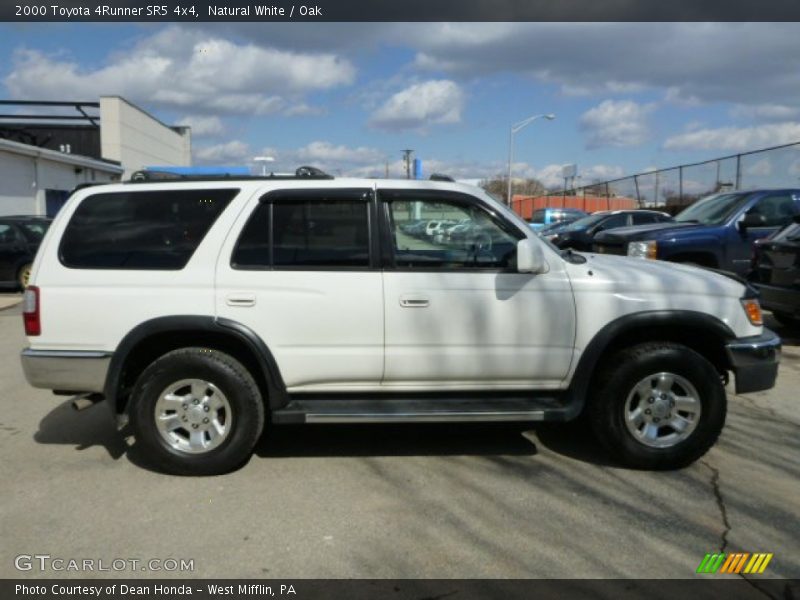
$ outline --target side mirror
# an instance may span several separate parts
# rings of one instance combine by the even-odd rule
[[[517,270],[521,273],[543,273],[546,269],[546,265],[540,244],[530,239],[523,239],[518,242],[517,247]]]
[[[739,221],[739,229],[743,231],[749,228],[756,227],[762,227],[766,225],[766,216],[756,213],[747,213],[741,221]]]

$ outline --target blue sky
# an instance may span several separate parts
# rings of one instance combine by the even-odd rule
[[[253,156],[271,154],[278,170],[312,163],[337,174],[382,175],[388,161],[391,175],[401,176],[401,149],[412,147],[428,171],[448,172],[460,178],[483,178],[506,171],[509,125],[534,114],[554,112],[557,120],[536,122],[515,136],[515,176],[535,176],[549,185],[558,185],[562,165],[576,162],[584,183],[799,140],[800,138],[800,24],[598,24],[458,23],[230,24],[153,25],[147,24],[0,24],[0,96],[11,99],[95,100],[100,95],[120,94],[166,122],[192,125],[196,164],[251,164]],[[788,153],[775,164],[760,164],[753,170],[784,184],[800,177],[800,154]]]

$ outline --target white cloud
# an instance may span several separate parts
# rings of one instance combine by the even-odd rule
[[[775,120],[783,120],[792,119],[800,116],[800,107],[794,106],[789,106],[778,104],[767,103],[752,106],[742,105],[738,105],[731,109],[730,113],[732,117],[742,119]]]
[[[780,100],[788,104],[800,102],[800,39],[797,23],[496,23],[487,28],[486,23],[437,23],[409,25],[400,39],[417,50],[414,66],[419,70],[444,73],[453,78],[465,78],[502,73],[513,73],[557,84],[565,94],[605,93],[619,94],[648,89],[662,89],[670,101],[691,104],[714,102],[733,102],[750,105]],[[394,40],[402,35],[396,27],[386,32]]]
[[[765,177],[772,174],[772,166],[770,160],[767,158],[763,158],[745,168],[743,172],[747,175],[759,177]]]
[[[712,129],[704,129],[681,134],[670,137],[664,142],[664,148],[671,150],[714,150],[739,152],[789,143],[800,142],[800,122],[783,122],[785,123],[768,124],[751,127],[724,127]]]
[[[299,101],[304,94],[351,84],[355,78],[355,68],[350,62],[333,53],[313,53],[282,50],[251,44],[240,44],[200,31],[171,26],[163,29],[141,41],[129,50],[108,56],[102,66],[89,68],[61,55],[49,55],[36,50],[17,50],[13,55],[11,69],[3,81],[11,96],[45,99],[63,99],[65,90],[80,90],[81,96],[122,95],[134,101],[176,108],[228,113],[271,114]]]
[[[597,106],[586,111],[580,119],[581,128],[586,132],[587,140],[587,147],[594,148],[609,146],[633,146],[641,144],[646,141],[649,136],[649,130],[647,122],[647,115],[654,109],[653,105],[642,105],[629,100],[606,100]]]
[[[585,169],[579,169],[579,174],[581,177],[581,184],[584,185],[597,181],[606,181],[620,178],[625,176],[626,174],[623,168],[619,166],[598,164],[589,167]]]
[[[217,136],[223,133],[224,127],[221,120],[215,116],[192,116],[190,115],[178,120],[177,124],[183,126],[187,126],[191,128],[192,136],[197,137],[207,136],[212,137]]]
[[[464,102],[464,92],[455,82],[448,80],[432,80],[413,84],[389,97],[372,115],[369,122],[372,127],[388,130],[422,130],[431,125],[460,123]]]
[[[249,163],[253,156],[250,146],[244,142],[235,140],[229,142],[215,145],[195,147],[193,152],[195,162],[202,164],[221,165],[238,165],[242,163]]]
[[[381,161],[384,155],[382,152],[374,148],[364,147],[351,148],[344,145],[335,145],[326,141],[315,141],[296,151],[296,156],[302,160],[307,161],[317,161],[325,163],[346,163],[362,165]]]

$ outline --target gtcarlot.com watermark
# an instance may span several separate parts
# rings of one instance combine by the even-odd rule
[[[111,559],[95,558],[72,558],[56,557],[46,554],[20,554],[15,557],[14,566],[19,571],[56,572],[194,572],[194,559],[174,558],[152,558],[148,559],[134,558],[115,558]]]

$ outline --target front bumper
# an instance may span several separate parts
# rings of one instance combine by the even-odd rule
[[[736,393],[746,393],[770,389],[774,386],[777,375],[781,352],[781,339],[771,330],[764,328],[764,332],[758,336],[739,338],[725,345],[727,355],[735,375],[735,385]]]
[[[36,350],[28,348],[21,352],[22,367],[28,382],[32,387],[79,393],[88,392],[103,393],[107,374],[112,354],[108,352],[95,351]]]

